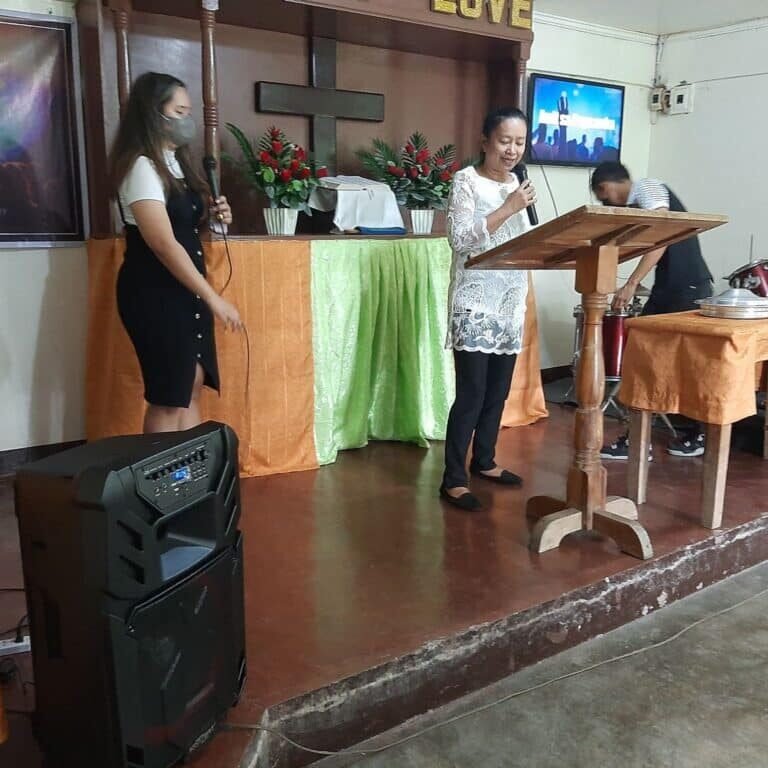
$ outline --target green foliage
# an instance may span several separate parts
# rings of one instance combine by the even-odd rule
[[[386,183],[393,191],[398,204],[411,209],[445,209],[450,191],[454,174],[459,167],[456,161],[456,151],[453,145],[443,145],[433,155],[430,151],[427,138],[419,132],[415,132],[408,139],[399,152],[382,140],[374,138],[372,149],[360,150],[356,153],[366,170],[375,180]]]
[[[287,140],[282,130],[272,127],[262,135],[256,143],[252,142],[241,129],[230,122],[225,125],[234,138],[240,150],[241,159],[226,158],[238,168],[248,183],[267,197],[272,208],[292,208],[301,210],[311,216],[308,200],[312,189],[318,185],[318,179],[328,175],[325,167],[313,168],[303,148]]]

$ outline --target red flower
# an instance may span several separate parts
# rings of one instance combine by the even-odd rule
[[[306,158],[306,154],[304,149],[301,147],[296,147],[295,152],[295,158],[300,161],[302,161]]]
[[[324,166],[319,168],[318,168],[316,172],[316,176],[318,179],[327,177],[328,175],[328,169]]]
[[[409,143],[406,144],[405,149],[407,153],[412,155],[415,151],[415,148],[413,144],[409,142]]]
[[[428,149],[422,149],[417,153],[416,158],[416,162],[419,164],[425,163],[429,158],[430,154]]]
[[[430,172],[428,165],[424,164],[421,168],[422,173],[424,176],[428,176]]]
[[[415,166],[410,168],[410,174],[413,179],[417,178],[419,174],[419,169]]]
[[[306,180],[311,176],[311,172],[309,168],[304,167],[293,172],[294,178],[301,180]]]
[[[273,139],[279,139],[281,133],[280,129],[279,129],[275,127],[271,127],[269,130],[270,137]]]
[[[265,151],[262,151],[259,156],[262,163],[269,164],[270,164],[271,157],[269,153]]]
[[[451,172],[446,170],[441,173],[439,177],[440,181],[445,182],[450,181],[452,177],[452,176]]]
[[[455,172],[459,170],[459,163],[457,162],[453,162],[450,167],[450,170],[455,173]]]
[[[274,158],[270,157],[269,160],[269,165],[275,170],[279,168],[279,162]]]
[[[280,177],[282,181],[287,182],[291,181],[292,177],[292,172],[288,169],[283,169],[280,173]]]
[[[278,155],[282,153],[283,149],[283,143],[277,140],[273,140],[272,143],[272,148],[274,153]]]
[[[297,171],[299,168],[299,160],[295,159],[291,161],[290,165],[290,169],[293,171]]]
[[[405,175],[405,170],[401,167],[390,165],[387,170],[392,175],[396,177],[401,178]]]

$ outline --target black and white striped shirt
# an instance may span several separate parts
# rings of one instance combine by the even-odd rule
[[[647,210],[656,210],[662,208],[670,209],[670,196],[668,188],[660,181],[656,179],[647,178],[636,181],[632,183],[627,205],[636,207]]]

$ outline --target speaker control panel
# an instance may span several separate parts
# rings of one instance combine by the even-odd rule
[[[177,452],[157,455],[150,463],[143,465],[135,475],[141,494],[156,507],[163,510],[185,501],[190,497],[208,491],[209,479],[213,458],[206,444],[199,444],[181,453]]]

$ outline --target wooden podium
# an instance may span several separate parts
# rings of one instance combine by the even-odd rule
[[[648,533],[637,520],[637,508],[631,499],[606,496],[606,472],[598,454],[603,443],[603,416],[600,406],[604,396],[605,378],[602,337],[602,320],[608,305],[607,296],[616,291],[618,263],[669,245],[725,223],[728,218],[719,216],[596,206],[583,206],[469,261],[467,267],[474,269],[575,269],[575,289],[581,294],[584,313],[584,329],[576,383],[577,408],[575,422],[573,459],[568,473],[566,500],[543,496],[529,498],[526,513],[537,521],[531,535],[530,548],[540,553],[557,547],[565,536],[584,529],[593,530],[613,539],[623,552],[645,560],[653,555]]]

